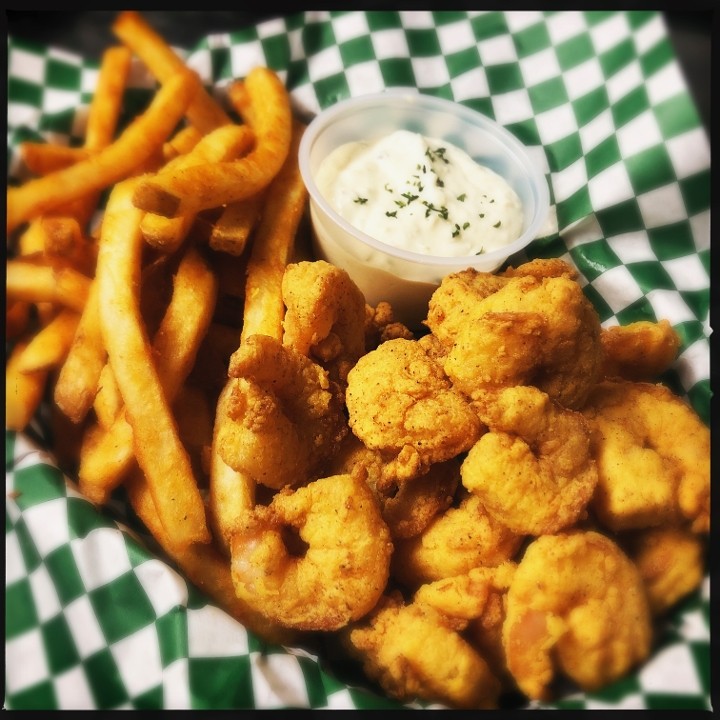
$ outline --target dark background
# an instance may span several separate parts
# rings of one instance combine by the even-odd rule
[[[109,29],[118,11],[36,11],[6,10],[6,16],[9,34],[16,37],[64,48],[92,58],[99,58],[104,49],[117,41]],[[711,37],[714,12],[710,10],[673,11],[664,11],[672,44],[703,123],[709,132],[710,126],[710,93]],[[179,47],[192,47],[206,35],[260,22],[270,17],[277,16],[278,12],[226,11],[160,11],[142,10],[143,16],[170,44]]]

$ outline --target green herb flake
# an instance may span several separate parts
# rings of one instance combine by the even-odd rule
[[[368,198],[357,196],[353,201],[354,203],[361,204],[365,204],[368,202]]]

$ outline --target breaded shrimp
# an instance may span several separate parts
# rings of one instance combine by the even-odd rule
[[[396,320],[392,306],[387,301],[381,301],[374,308],[366,303],[365,340],[366,351],[374,349],[383,342],[391,339],[402,338],[410,340],[414,339],[414,333],[402,323]]]
[[[542,355],[547,321],[543,314],[522,312],[486,312],[474,322],[463,325],[441,364],[455,387],[471,398],[479,398],[486,392],[509,386],[530,384],[537,371],[538,357]]]
[[[294,491],[284,489],[275,494],[268,506],[257,505],[240,519],[230,544],[232,578],[237,595],[263,616],[285,627],[301,630],[334,631],[370,612],[381,596],[387,584],[392,546],[390,535],[371,490],[360,473],[318,479]]]
[[[583,518],[598,481],[597,469],[590,452],[590,433],[584,417],[578,412],[565,409],[540,390],[531,386],[518,386],[505,389],[477,404],[479,415],[489,429],[469,451],[461,467],[462,484],[476,496],[494,519],[519,534],[538,535],[555,532],[572,525]]]
[[[453,625],[487,661],[505,688],[510,689],[515,685],[508,668],[502,638],[502,629],[506,613],[506,596],[517,566],[514,561],[507,561],[495,567],[477,567],[462,575],[448,578],[423,585],[414,593],[413,602],[431,606],[444,615]]]
[[[595,387],[583,412],[590,423],[593,454],[597,461],[599,480],[592,506],[600,522],[607,528],[616,531],[688,522],[694,532],[708,532],[710,523],[710,431],[691,407],[665,385],[617,380],[605,380]]]
[[[374,492],[381,508],[382,515],[390,530],[393,539],[409,538],[419,534],[428,526],[432,519],[450,506],[460,481],[459,461],[455,459],[432,465],[426,473],[398,486],[394,483],[384,492],[380,490],[386,462],[380,452],[369,449],[350,432],[344,439],[337,452],[326,466],[327,474],[339,474],[352,472],[359,466],[366,471],[367,481]]]
[[[433,464],[448,460],[469,449],[483,431],[480,421],[465,397],[453,387],[440,366],[426,354],[422,346],[414,341],[399,338],[385,342],[361,358],[349,373],[346,398],[350,429],[367,447],[394,455],[393,465],[397,479],[402,482],[421,474]]]
[[[414,589],[425,583],[467,573],[473,568],[483,566],[496,566],[512,558],[520,547],[525,538],[496,521],[487,512],[478,497],[468,494],[461,489],[459,504],[438,515],[420,535],[396,542],[391,568],[392,576],[408,588]]]
[[[621,326],[614,326],[601,329],[601,341],[604,354],[603,377],[610,378],[620,378],[633,381],[652,381],[669,369],[677,356],[680,345],[680,338],[668,320],[664,319],[658,322],[640,321]]]
[[[485,383],[501,381],[505,385],[535,385],[567,408],[578,409],[583,405],[592,387],[600,377],[602,358],[599,316],[577,282],[564,274],[544,276],[542,272],[522,274],[522,265],[512,277],[500,277],[468,270],[446,276],[437,290],[431,296],[426,324],[432,332],[449,350],[445,370],[453,381],[460,382],[466,394],[482,393]],[[477,324],[487,313],[495,313],[502,322],[477,330]],[[517,314],[519,337],[513,337],[512,314]],[[482,339],[479,334],[490,330],[490,337]]]
[[[596,690],[622,676],[648,656],[652,638],[651,616],[642,580],[636,567],[612,540],[596,532],[575,531],[539,537],[530,544],[519,562],[507,595],[507,614],[503,627],[503,639],[508,666],[520,689],[531,699],[551,700],[551,684],[557,671],[572,679],[585,691]]]
[[[500,684],[485,660],[451,626],[443,615],[428,605],[417,603],[404,604],[398,593],[385,595],[367,619],[344,630],[341,638],[350,655],[360,660],[367,675],[379,683],[389,696],[402,700],[422,699],[464,709],[493,709],[497,707]]]
[[[684,527],[671,526],[659,528],[651,528],[630,532],[621,537],[622,545],[637,567],[647,590],[651,611],[656,616],[664,613],[681,599],[697,589],[703,580],[705,569],[706,537],[691,532]]]
[[[365,351],[365,337],[366,305],[364,295],[345,270],[321,260],[290,263],[285,270],[282,283],[282,295],[286,310],[283,326],[283,345],[309,357],[326,369],[333,380],[343,384],[348,371]]]
[[[344,414],[342,394],[338,385],[329,379],[326,371],[306,357],[268,336],[252,334],[230,358],[229,372],[231,389],[226,404],[229,421],[222,424],[216,440],[220,455],[230,467],[247,475],[256,482],[275,489],[302,484],[312,477],[321,463],[348,431]]]
[[[536,258],[515,267],[509,267],[498,274],[504,277],[508,277],[531,276],[539,279],[551,277],[564,277],[571,280],[577,280],[578,274],[577,269],[561,258]]]

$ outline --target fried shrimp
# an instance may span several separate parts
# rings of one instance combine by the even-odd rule
[[[530,385],[506,388],[477,405],[479,415],[489,429],[469,451],[461,467],[462,484],[478,497],[487,511],[497,521],[519,534],[538,535],[556,532],[582,519],[598,482],[597,470],[590,452],[590,433],[584,417],[578,412],[565,409],[540,390]]]
[[[326,468],[327,474],[340,474],[352,472],[357,468],[362,468],[366,473],[368,483],[373,490],[380,505],[383,518],[389,527],[393,539],[409,538],[419,534],[428,526],[432,519],[450,506],[460,481],[459,462],[455,459],[432,465],[426,473],[398,486],[393,483],[385,493],[378,488],[383,485],[385,462],[380,452],[369,449],[350,432],[344,439],[336,454]]]
[[[680,338],[668,320],[662,320],[656,323],[648,321],[640,321],[621,326],[614,326],[602,329],[601,342],[604,354],[603,376],[607,378],[620,378],[633,381],[652,381],[670,368],[677,356],[680,345]]]
[[[710,518],[710,430],[689,405],[664,385],[616,380],[605,380],[594,388],[583,413],[590,423],[592,450],[597,462],[599,480],[592,506],[600,522],[609,529],[616,531],[687,522],[694,532],[709,532]]]
[[[468,270],[446,276],[431,297],[426,325],[448,349],[445,370],[454,382],[460,383],[467,394],[482,392],[486,384],[535,385],[567,408],[580,409],[596,381],[600,379],[602,360],[599,316],[577,282],[558,270],[530,269],[529,274],[524,274],[522,265],[511,277],[497,276]],[[476,325],[489,313],[498,314],[478,330]],[[485,339],[482,334],[486,329],[491,333]],[[518,321],[513,331],[513,315]]]
[[[374,308],[366,303],[365,340],[366,351],[374,349],[383,342],[392,339],[402,338],[410,340],[414,339],[414,333],[402,323],[396,320],[392,306],[387,301],[381,301]]]
[[[360,660],[367,675],[379,683],[389,696],[402,700],[423,699],[428,701],[445,703],[457,708],[472,709],[492,709],[497,708],[500,684],[485,660],[448,622],[444,615],[428,605],[417,603],[404,604],[398,593],[385,595],[367,619],[344,630],[341,637],[350,655]]]
[[[350,429],[367,447],[394,456],[391,467],[400,483],[422,474],[434,463],[446,461],[469,449],[483,431],[480,421],[463,395],[454,388],[438,363],[428,356],[421,345],[414,341],[398,338],[385,342],[361,358],[349,373],[346,400]]]
[[[222,424],[218,432],[217,443],[220,455],[228,466],[251,477],[255,482],[275,489],[301,484],[309,479],[325,458],[348,431],[343,410],[342,394],[338,386],[329,379],[326,371],[306,357],[266,335],[251,335],[231,357],[229,371],[231,387],[227,401],[227,414],[230,421]]]
[[[538,358],[543,350],[547,321],[541,314],[520,312],[489,312],[484,314],[475,322],[464,325],[459,331],[442,364],[445,371],[452,381],[454,386],[471,398],[479,398],[486,392],[509,386],[530,384],[536,371]]]
[[[536,258],[515,267],[509,267],[499,274],[503,277],[509,277],[530,276],[539,279],[551,277],[564,277],[571,280],[577,280],[578,274],[577,269],[561,258]]]
[[[413,602],[429,605],[441,612],[486,660],[505,687],[509,688],[515,684],[508,670],[502,638],[502,629],[506,613],[506,596],[517,566],[516,562],[508,561],[494,567],[477,567],[462,575],[448,578],[423,585],[414,593]]]
[[[459,504],[438,515],[421,534],[395,543],[395,551],[391,567],[392,576],[408,588],[415,589],[425,583],[467,573],[473,568],[483,566],[496,566],[513,557],[525,538],[496,521],[488,514],[478,497],[466,493],[460,488]]]
[[[665,612],[681,599],[698,588],[703,580],[705,566],[706,538],[681,527],[672,527],[652,528],[627,533],[621,541],[624,548],[637,567],[645,585],[652,613],[657,616]]]
[[[507,595],[507,615],[503,625],[503,639],[508,666],[520,690],[532,699],[550,700],[551,684],[557,670],[574,681],[584,690],[592,691],[622,676],[648,656],[652,638],[651,616],[643,584],[637,568],[612,540],[597,532],[576,531],[538,537],[528,547],[517,567]]]
[[[375,606],[386,586],[392,549],[390,535],[371,490],[360,473],[318,479],[294,491],[284,489],[275,494],[268,506],[257,505],[240,519],[230,544],[232,577],[237,596],[268,619],[292,629],[314,631],[334,631],[364,616]]]
[[[333,381],[344,382],[348,371],[365,351],[365,337],[366,305],[364,295],[345,270],[318,259],[314,262],[304,261],[288,265],[283,276],[282,295],[286,310],[283,326],[283,344],[312,359],[328,370]]]

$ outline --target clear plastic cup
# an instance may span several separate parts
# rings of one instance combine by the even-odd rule
[[[512,255],[524,249],[537,235],[546,222],[549,211],[549,190],[543,171],[532,160],[525,146],[507,130],[491,119],[461,104],[422,94],[412,89],[394,89],[341,101],[319,113],[308,125],[299,147],[299,167],[308,191],[314,255],[348,271],[372,307],[384,299],[392,304],[397,319],[415,328],[427,314],[427,305],[432,293],[447,274],[471,267],[481,271],[494,272]],[[400,128],[449,142],[462,149],[478,162],[502,176],[518,194],[523,206],[524,218],[522,235],[502,248],[478,255],[454,257],[439,257],[390,246],[355,228],[335,211],[321,193],[315,181],[315,176],[322,161],[334,150],[345,143],[379,138]]]

